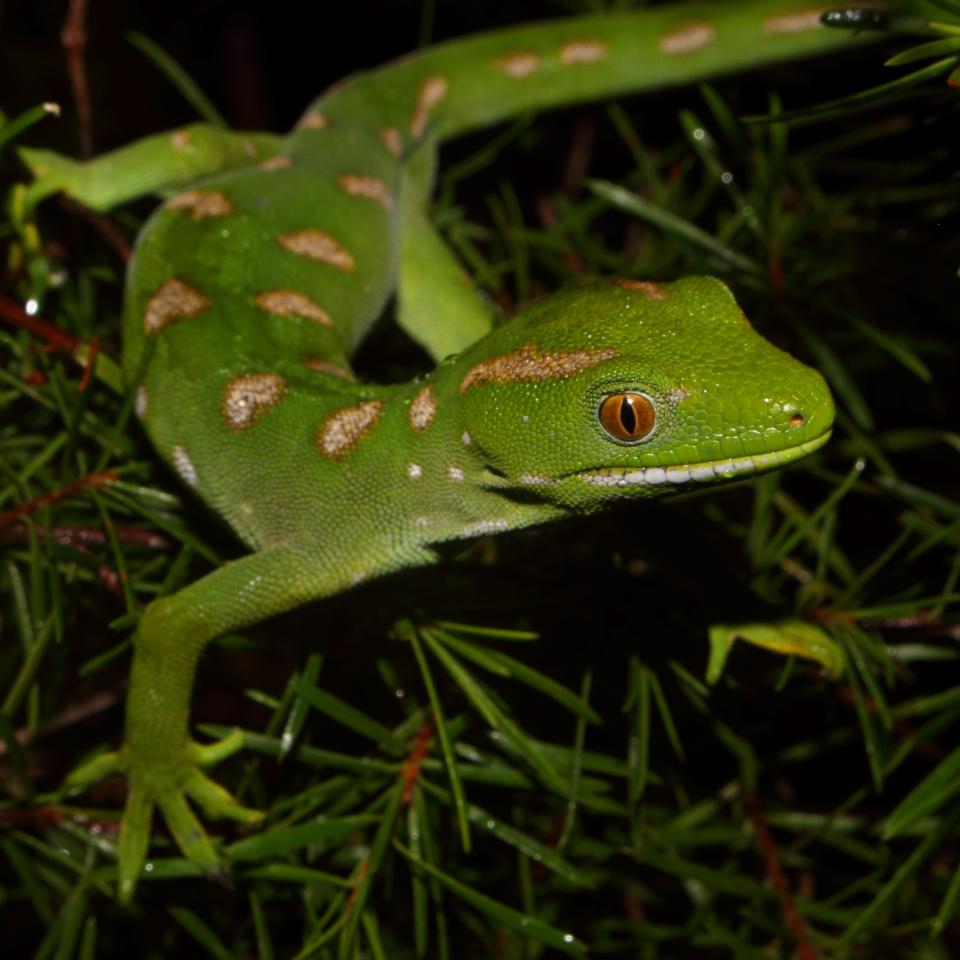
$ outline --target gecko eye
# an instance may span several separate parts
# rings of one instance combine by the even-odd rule
[[[607,434],[616,440],[627,443],[635,443],[647,439],[653,431],[656,420],[656,412],[652,401],[644,394],[633,392],[624,392],[608,396],[601,401],[598,410],[598,415],[600,422]]]

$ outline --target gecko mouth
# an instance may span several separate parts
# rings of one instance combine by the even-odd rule
[[[830,438],[832,431],[828,429],[815,438],[780,450],[760,453],[749,456],[735,457],[663,467],[601,468],[580,472],[572,475],[593,486],[617,487],[676,485],[716,481],[751,475],[786,465],[810,454],[822,447]]]

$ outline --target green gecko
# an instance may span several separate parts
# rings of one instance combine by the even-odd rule
[[[663,283],[624,279],[597,282],[545,298],[498,327],[426,216],[438,142],[522,112],[678,83],[848,44],[850,37],[820,28],[817,8],[795,0],[728,1],[548,22],[448,42],[339,84],[314,101],[290,136],[248,135],[197,125],[149,139],[83,165],[40,151],[22,151],[36,176],[29,201],[60,189],[101,210],[150,191],[167,197],[139,235],[129,272],[124,314],[124,368],[143,427],[182,481],[225,518],[252,552],[145,608],[136,632],[123,747],[76,770],[68,782],[75,788],[121,770],[129,785],[117,856],[120,897],[130,900],[147,855],[154,809],[158,807],[183,854],[208,871],[219,867],[217,851],[193,809],[251,824],[260,820],[202,771],[244,744],[239,731],[212,745],[197,745],[188,734],[189,704],[197,659],[212,638],[387,573],[435,561],[437,543],[524,527],[783,467],[819,449],[829,438],[835,409],[821,375],[771,345],[753,330],[723,282],[705,276]],[[418,382],[387,386],[357,383],[349,367],[351,355],[395,292],[400,323],[439,363]]]

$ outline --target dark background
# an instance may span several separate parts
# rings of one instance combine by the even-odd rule
[[[388,578],[286,618],[282,641],[249,655],[213,650],[204,663],[193,717],[256,727],[265,717],[239,695],[253,682],[277,693],[304,656],[303,638],[323,637],[324,686],[390,725],[403,715],[391,692],[371,676],[373,659],[386,654],[396,660],[404,685],[417,687],[415,667],[386,640],[392,620],[424,609],[434,616],[533,627],[546,639],[523,648],[524,659],[574,688],[587,667],[595,669],[595,702],[609,723],[590,738],[594,750],[623,751],[624,657],[634,649],[658,669],[675,657],[699,677],[705,661],[704,631],[708,622],[766,617],[770,609],[748,590],[749,567],[732,525],[711,522],[702,497],[667,506],[648,505],[460,551],[468,562]],[[275,3],[125,3],[95,0],[88,11],[86,56],[96,153],[197,118],[168,80],[124,37],[131,29],[144,33],[179,61],[234,127],[283,131],[327,83],[415,48],[422,31],[419,3],[353,2],[342,7]],[[834,344],[868,397],[879,429],[957,430],[956,269],[960,256],[955,205],[938,218],[907,203],[861,207],[853,214],[871,223],[862,233],[847,282],[861,291],[864,315],[886,332],[910,334],[934,373],[934,385],[924,385],[894,365],[876,363],[852,335]],[[732,658],[733,679],[715,692],[711,706],[768,761],[770,792],[780,799],[799,787],[798,807],[828,809],[866,780],[863,744],[855,740],[782,775],[775,756],[784,746],[807,736],[823,738],[853,722],[848,693],[812,684],[773,688],[781,664],[768,654],[743,647]],[[10,2],[0,5],[0,105],[9,117],[45,99],[62,103],[63,114],[32,129],[23,142],[76,153],[75,118],[59,34],[66,13],[62,3]],[[583,189],[570,181],[571,141],[585,130],[594,138],[589,174],[617,179],[629,166],[629,158],[594,107],[577,107],[537,121],[537,137],[521,140],[460,188],[463,208],[482,219],[484,195],[508,176],[534,219],[538,195]],[[795,108],[889,79],[879,50],[866,49],[844,60],[781,66],[744,78],[725,78],[716,85],[740,113],[763,112],[771,85]],[[908,119],[904,134],[852,149],[833,175],[833,187],[855,190],[876,160],[925,164],[917,180],[948,177],[954,166],[943,130],[955,118],[943,104],[906,103],[881,115]],[[433,40],[571,11],[551,3],[439,2],[429,37]],[[851,501],[842,516],[842,541],[859,567],[868,565],[896,531],[901,505],[873,490]],[[694,796],[712,794],[731,774],[730,759],[705,732],[698,740],[694,710],[677,715],[688,732],[684,783]],[[627,102],[653,149],[676,140],[679,107],[703,108],[697,91],[685,88]],[[905,478],[955,500],[959,491],[956,454],[934,445],[898,457]],[[520,695],[514,707],[530,730],[546,738],[570,739],[570,716]],[[751,494],[743,485],[716,496],[731,524],[750,522]],[[192,523],[228,555],[237,548],[206,510],[187,500]],[[943,690],[956,680],[954,667],[918,667],[910,689]],[[815,503],[830,488],[825,478],[792,473],[788,489],[803,502]],[[424,360],[381,330],[374,345],[398,347],[390,372],[413,372]],[[904,772],[891,798],[867,801],[865,809],[880,816],[926,769],[919,765]],[[72,743],[50,745],[48,788],[73,763]],[[830,468],[842,474],[858,451],[841,430],[831,449]],[[114,742],[121,718],[118,705],[82,736]],[[126,920],[116,929],[144,949],[158,936],[155,919],[138,928]],[[456,162],[491,136],[484,131],[444,148],[445,162]],[[809,360],[789,328],[768,324],[765,333]],[[336,730],[323,729],[325,746],[360,751],[365,746]],[[584,897],[567,920],[583,923],[607,907]],[[230,891],[203,891],[222,914],[232,909]],[[910,595],[915,584],[897,581],[892,569],[885,584],[891,595]],[[24,949],[38,933],[26,911],[20,929]],[[799,149],[823,134],[800,129],[790,141]],[[547,289],[554,280],[546,271],[534,278],[537,289]],[[145,894],[159,899],[169,891],[154,883]],[[655,760],[669,764],[669,752],[661,742]],[[81,648],[103,643],[93,629]],[[932,557],[928,588],[941,574]],[[825,864],[842,878],[849,866]],[[493,881],[486,892],[509,898]],[[5,173],[17,174],[8,150]]]

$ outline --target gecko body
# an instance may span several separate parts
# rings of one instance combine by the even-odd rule
[[[498,327],[426,216],[439,142],[529,110],[700,79],[849,42],[818,27],[819,10],[787,0],[657,8],[638,14],[560,20],[453,41],[343,82],[313,102],[289,137],[245,136],[198,125],[153,138],[84,166],[25,150],[37,177],[32,201],[59,188],[102,210],[151,189],[167,197],[138,238],[128,278],[124,314],[124,366],[139,416],[156,446],[184,482],[226,519],[252,552],[147,608],[137,629],[124,746],[76,772],[70,783],[79,787],[111,771],[125,771],[130,787],[118,854],[121,896],[131,897],[147,851],[154,806],[159,807],[183,853],[206,869],[218,866],[217,852],[192,808],[253,823],[260,815],[241,806],[201,770],[240,747],[241,736],[203,747],[188,738],[189,701],[197,657],[212,638],[388,572],[434,561],[436,544],[588,514],[625,499],[652,497],[782,467],[818,449],[828,439],[835,412],[821,375],[780,351],[753,330],[723,282],[705,276],[664,283],[630,279],[600,281],[547,297]],[[413,384],[359,384],[349,366],[356,348],[394,294],[401,324],[438,361],[435,370]]]

